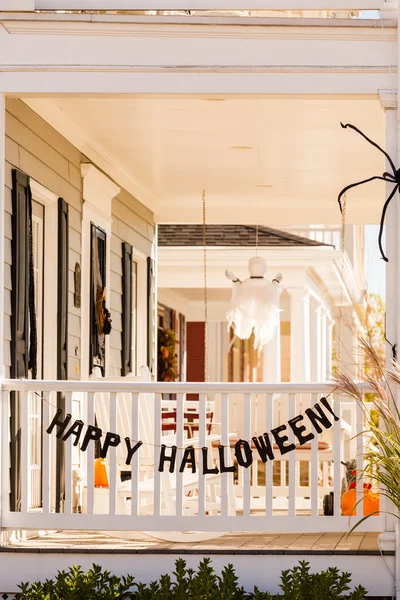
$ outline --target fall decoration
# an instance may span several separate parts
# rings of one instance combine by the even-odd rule
[[[176,340],[176,335],[174,331],[169,329],[159,329],[158,334],[158,381],[174,381],[178,378],[177,365]]]
[[[364,433],[369,439],[369,443],[363,448],[363,469],[357,473],[357,478],[362,479],[364,486],[364,495],[362,499],[364,506],[364,515],[353,528],[354,529],[365,519],[375,514],[379,514],[380,506],[380,498],[385,497],[393,504],[396,510],[391,512],[399,519],[400,501],[400,411],[389,383],[400,385],[400,365],[394,360],[392,369],[387,370],[381,358],[370,341],[360,339],[360,346],[366,363],[371,368],[364,378],[372,393],[367,396],[372,400],[368,403],[373,410],[367,410],[362,390],[346,373],[340,371],[334,375],[337,392],[346,394],[354,399],[362,407],[364,415]],[[356,492],[352,486],[353,482],[349,485],[347,496],[342,498],[342,509],[345,514],[352,514],[356,499]],[[377,490],[373,492],[371,488]]]

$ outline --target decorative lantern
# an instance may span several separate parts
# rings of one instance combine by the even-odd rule
[[[279,284],[282,279],[282,274],[277,274],[271,282],[263,277],[267,268],[264,260],[260,257],[254,257],[249,260],[249,271],[250,277],[241,282],[232,272],[226,271],[226,277],[233,281],[232,301],[231,308],[227,314],[229,327],[234,326],[235,335],[241,339],[248,339],[254,331],[254,344],[255,348],[261,347],[268,343],[274,336],[280,320],[279,314],[281,311],[279,307]]]

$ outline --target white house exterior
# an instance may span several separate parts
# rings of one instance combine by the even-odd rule
[[[207,224],[262,225],[301,232],[312,226],[328,230],[342,226],[336,195],[345,185],[384,173],[384,157],[353,132],[341,130],[340,121],[354,124],[388,151],[396,164],[398,156],[398,7],[396,2],[349,0],[286,0],[283,8],[277,0],[216,0],[211,7],[201,1],[153,2],[149,14],[138,0],[120,0],[118,6],[105,0],[0,0],[0,285],[1,463],[1,592],[14,593],[23,572],[36,579],[77,560],[67,553],[41,562],[39,553],[17,553],[12,540],[47,531],[135,531],[207,533],[255,531],[338,535],[348,530],[350,520],[340,512],[343,460],[357,455],[357,469],[362,470],[362,435],[350,446],[349,437],[363,431],[362,410],[334,393],[324,374],[329,371],[330,325],[339,307],[356,305],[361,287],[352,263],[356,237],[344,258],[337,248],[303,248],[300,268],[296,256],[269,250],[268,264],[292,281],[294,337],[289,381],[279,381],[277,363],[268,360],[268,381],[227,383],[213,363],[216,382],[155,383],[158,288],[162,301],[183,299],[170,289],[202,288],[197,282],[202,263],[201,249],[190,249],[181,264],[175,250],[158,252],[157,225],[202,223],[201,191],[207,190]],[[309,445],[266,462],[257,461],[234,477],[226,472],[208,478],[182,470],[172,477],[158,470],[158,447],[176,445],[178,465],[188,445],[208,449],[209,459],[231,461],[239,432],[246,441],[304,413],[326,395],[336,417],[329,438],[314,436]],[[109,489],[96,486],[94,437],[85,452],[68,437],[65,442],[46,432],[57,410],[83,423],[143,444],[126,469],[122,445],[110,449],[107,459]],[[387,290],[387,339],[395,345],[400,335],[398,273],[399,215],[395,198],[386,216]],[[387,191],[383,182],[372,182],[347,194],[346,227],[378,223]],[[376,596],[392,595],[393,580],[388,570],[376,579],[376,555],[344,553],[329,560],[351,571]],[[360,532],[379,535],[390,569],[394,570],[395,522],[382,512],[361,525]],[[243,249],[230,265],[228,253],[209,250],[210,288],[220,290],[219,268],[246,264],[250,252]],[[252,557],[236,561],[249,583],[257,581],[249,563],[262,574],[266,563]],[[299,557],[268,558],[275,590],[279,570]],[[304,289],[325,305],[324,321],[316,309],[314,324]],[[112,332],[102,337],[98,324],[105,307],[111,311]],[[126,573],[127,559],[102,557],[98,561]],[[175,412],[173,430],[165,434],[163,412]],[[323,514],[323,497],[333,492],[333,515]],[[362,10],[379,10],[381,20],[353,17]],[[310,285],[305,265],[320,276]],[[321,296],[329,281],[329,303]],[[146,557],[137,558],[138,568],[145,568]],[[190,410],[197,415],[197,429],[193,428]],[[312,564],[326,566],[318,555]],[[349,350],[350,342],[343,334],[343,346]],[[165,275],[165,264],[176,266]]]

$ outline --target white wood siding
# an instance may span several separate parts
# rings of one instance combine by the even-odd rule
[[[69,354],[68,375],[69,379],[79,379],[81,371],[80,358],[83,350],[81,346],[81,309],[74,306],[74,273],[76,262],[85,268],[81,263],[81,253],[82,193],[81,162],[89,162],[80,152],[39,117],[20,100],[8,99],[6,106],[6,196],[5,233],[6,237],[5,256],[6,265],[5,276],[5,352],[6,376],[10,376],[11,358],[10,346],[11,328],[12,198],[12,168],[20,169],[52,192],[65,199],[69,205],[69,329],[68,348]],[[122,310],[122,242],[129,242],[137,252],[145,257],[153,255],[154,227],[153,213],[124,190],[113,200],[112,211],[111,268],[110,287],[111,297],[110,308],[112,313],[113,325],[109,361],[110,375],[119,376],[121,372],[122,324],[121,320]],[[140,320],[146,320],[146,315],[140,314]]]
[[[12,169],[17,168],[26,173],[52,192],[65,199],[69,205],[70,246],[69,257],[69,355],[68,374],[71,379],[80,379],[80,309],[74,308],[74,269],[77,262],[81,263],[81,231],[82,185],[80,173],[80,164],[83,158],[80,152],[75,148],[39,117],[20,100],[8,99],[6,103],[6,181],[5,231],[6,241],[5,258],[6,262],[5,283],[5,354],[6,376],[10,374],[11,360],[10,345],[11,335],[11,275],[12,203],[11,199],[12,181]]]

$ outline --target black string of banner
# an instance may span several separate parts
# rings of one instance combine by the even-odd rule
[[[332,390],[328,395],[321,398],[312,408],[308,408],[297,416],[261,435],[252,437],[251,441],[240,439],[234,443],[234,453],[238,466],[247,468],[253,463],[253,449],[255,449],[264,463],[275,458],[274,450],[278,449],[281,456],[297,449],[297,444],[301,447],[315,438],[315,434],[308,430],[303,420],[307,418],[317,434],[321,434],[323,430],[330,429],[333,425],[329,417],[333,417],[334,421],[339,421],[339,417],[334,412],[327,399],[336,390]],[[80,419],[73,419],[71,414],[58,408],[40,394],[35,392],[40,399],[56,409],[56,413],[46,431],[50,435],[56,428],[56,437],[65,442],[70,438],[74,438],[73,445],[77,447],[81,440],[80,451],[85,452],[91,443],[100,443],[100,458],[105,459],[110,448],[115,448],[122,443],[121,436],[117,433],[106,431],[103,444],[101,443],[104,433],[101,428],[93,425],[87,425]],[[174,472],[177,459],[177,450],[184,451],[179,471],[183,472],[185,468],[191,467],[193,473],[196,473],[196,465],[195,452],[199,450],[202,454],[203,474],[210,474],[230,472],[235,471],[235,466],[226,465],[225,445],[216,446],[218,453],[220,467],[209,467],[208,456],[209,448],[190,445],[179,449],[176,445],[155,444],[125,437],[126,451],[126,459],[125,464],[130,465],[133,457],[142,445],[146,445],[160,448],[159,471],[164,472],[165,463],[169,463],[170,474]],[[289,442],[288,430],[293,432],[296,442]],[[81,442],[82,433],[86,429]]]

